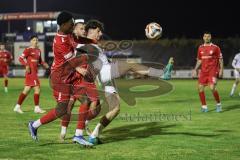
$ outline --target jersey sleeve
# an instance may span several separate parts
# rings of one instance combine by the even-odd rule
[[[197,60],[202,60],[202,57],[200,53],[200,48],[199,46],[197,53]]]
[[[217,52],[217,57],[218,59],[222,59],[223,57],[222,58],[222,53],[220,47],[217,47],[217,51],[216,54]]]
[[[19,61],[21,64],[26,66],[27,64],[27,60],[26,60],[29,54],[29,50],[27,49],[25,49],[20,57],[19,56]]]

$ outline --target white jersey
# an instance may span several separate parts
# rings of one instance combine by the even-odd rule
[[[240,68],[240,53],[236,54],[232,62],[232,65],[234,69],[239,68]]]
[[[104,50],[101,48],[96,44],[90,44],[92,45],[98,49],[99,57],[100,61],[101,59],[102,64],[99,74],[99,79],[102,84],[106,84],[110,82],[111,82],[112,78],[111,71],[111,64],[108,59],[106,55],[105,53],[104,55]],[[114,86],[110,85],[105,85],[104,88],[105,92],[108,93],[116,93],[116,90]],[[84,46],[84,44],[80,44],[80,45],[77,46],[80,47]]]

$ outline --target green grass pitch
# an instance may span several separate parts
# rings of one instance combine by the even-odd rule
[[[124,102],[121,103],[121,113],[118,118],[111,123],[104,131],[101,138],[104,144],[98,145],[91,149],[83,148],[78,145],[71,142],[71,138],[75,132],[76,122],[70,124],[67,136],[67,140],[63,143],[59,142],[60,124],[60,119],[54,122],[40,128],[38,132],[39,134],[39,142],[33,142],[30,137],[27,128],[28,121],[39,118],[41,115],[33,113],[33,92],[27,97],[22,106],[24,114],[20,115],[13,112],[13,108],[17,100],[19,93],[22,91],[24,79],[18,78],[11,78],[9,81],[9,93],[5,94],[3,88],[0,88],[0,159],[27,159],[31,160],[44,159],[69,159],[73,160],[77,159],[98,160],[132,160],[136,159],[140,160],[144,159],[169,160],[240,160],[240,98],[237,94],[232,98],[228,97],[233,81],[231,80],[219,80],[218,89],[222,100],[223,108],[223,113],[215,113],[215,102],[208,88],[206,94],[208,105],[210,112],[201,114],[199,98],[196,90],[197,84],[197,80],[173,80],[169,82],[174,86],[174,90],[170,93],[165,95],[149,98],[138,98],[135,106],[129,106]],[[43,109],[49,109],[54,107],[55,103],[47,79],[41,79],[41,95],[40,104]],[[149,115],[157,113],[165,115],[162,119],[146,118],[134,118],[134,115]],[[178,119],[166,118],[166,115],[182,115]],[[92,129],[100,118],[98,118],[89,123]],[[138,90],[142,91],[149,88],[143,85],[143,87]],[[133,114],[133,118],[125,117]],[[118,83],[125,83],[128,81],[122,82]],[[0,82],[2,85],[2,78]]]

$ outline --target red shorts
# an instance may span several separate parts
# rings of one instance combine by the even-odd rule
[[[71,93],[72,95],[72,85],[67,83],[64,81],[64,77],[61,76],[61,72],[53,72],[55,73],[51,73],[50,80],[50,86],[52,89],[54,98],[55,98],[57,102],[61,102],[68,101],[70,98]]]
[[[38,77],[37,74],[26,74],[25,77],[26,77],[25,80],[25,86],[35,87],[36,86],[40,86],[40,82]]]
[[[80,97],[86,96],[87,96],[87,97],[91,102],[98,101],[99,99],[99,95],[97,89],[97,88],[94,82],[93,83],[91,82],[82,81],[79,85],[74,85],[73,88],[73,95],[75,99],[82,98]]]
[[[7,76],[8,74],[8,66],[4,65],[0,65],[0,75]]]
[[[199,78],[198,83],[202,85],[209,85],[216,84],[217,82],[218,72],[200,72],[199,74]]]

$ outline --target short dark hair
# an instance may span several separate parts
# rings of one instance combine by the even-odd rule
[[[103,33],[104,29],[104,24],[101,22],[97,20],[93,19],[91,20],[89,20],[86,25],[85,28],[86,32],[87,31],[90,29],[94,29],[99,28]]]
[[[37,38],[38,40],[38,36],[36,35],[31,35],[29,38],[30,42],[33,38]]]
[[[204,31],[203,34],[210,34],[211,36],[211,32],[209,31]]]
[[[57,20],[57,24],[60,26],[64,23],[68,22],[70,19],[73,19],[73,17],[71,13],[64,11],[63,11],[58,15]]]
[[[5,43],[1,42],[0,41],[0,45],[5,45]]]

